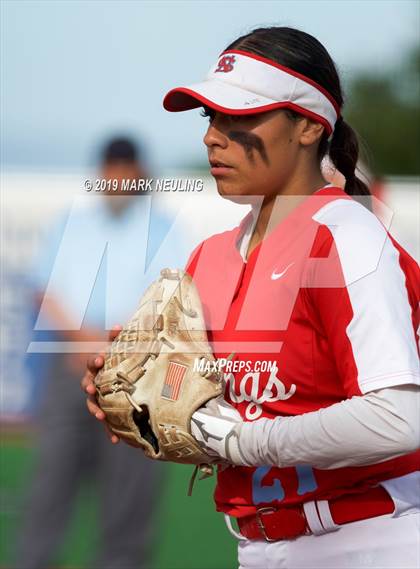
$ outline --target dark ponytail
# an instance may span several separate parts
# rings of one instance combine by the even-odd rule
[[[226,49],[239,49],[268,58],[308,77],[326,89],[342,109],[344,99],[339,76],[334,63],[324,46],[315,38],[309,34],[296,29],[285,27],[270,27],[256,29],[234,41]],[[359,146],[356,134],[350,126],[340,117],[337,122],[330,142],[326,133],[322,136],[318,151],[320,161],[327,152],[334,165],[346,178],[345,190],[347,194],[354,196],[363,195],[371,195],[365,183],[357,177],[355,172],[358,158]]]
[[[328,154],[335,167],[343,174],[346,179],[345,190],[347,194],[354,196],[369,196],[370,192],[368,187],[361,179],[356,176],[356,170],[359,151],[359,144],[357,136],[353,129],[340,117],[336,123],[331,140],[329,144]]]

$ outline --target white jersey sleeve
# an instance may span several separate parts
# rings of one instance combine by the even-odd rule
[[[354,200],[341,199],[330,203],[319,210],[312,218],[331,232],[333,244],[330,255],[339,257],[335,265],[341,274],[340,294],[331,294],[328,281],[313,289],[310,294],[326,333],[344,382],[351,386],[348,392],[361,394],[386,387],[420,382],[419,361],[416,333],[418,324],[418,313],[420,274],[418,265],[391,237],[376,216]],[[316,269],[321,277],[326,261],[316,259]]]

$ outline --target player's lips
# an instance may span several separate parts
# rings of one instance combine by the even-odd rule
[[[233,169],[233,167],[229,165],[222,161],[215,159],[209,159],[210,167],[210,171],[213,176],[219,176],[229,174]]]

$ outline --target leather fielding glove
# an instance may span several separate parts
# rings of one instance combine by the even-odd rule
[[[212,472],[211,464],[218,461],[214,453],[209,454],[204,446],[198,443],[191,432],[191,418],[193,413],[212,399],[221,395],[223,388],[222,375],[217,372],[199,372],[194,363],[202,360],[216,362],[207,339],[200,298],[191,277],[182,270],[163,269],[159,279],[150,286],[143,297],[135,314],[111,345],[102,370],[96,375],[97,400],[106,417],[110,429],[123,440],[141,449],[148,458],[198,465],[204,475]]]

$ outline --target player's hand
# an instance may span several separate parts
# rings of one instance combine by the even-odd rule
[[[117,444],[119,441],[119,437],[113,434],[105,422],[106,417],[105,414],[98,405],[96,399],[96,389],[94,381],[97,374],[104,364],[104,354],[98,354],[88,359],[87,364],[87,368],[81,382],[81,388],[88,395],[86,401],[88,410],[97,420],[102,421],[105,429],[112,443]],[[110,342],[118,335],[122,328],[121,326],[114,326],[109,335]]]
[[[70,342],[85,343],[105,344],[107,339],[109,339],[109,334],[102,330],[96,329],[92,327],[84,327],[84,329],[67,331],[65,334],[65,339]],[[79,376],[83,374],[86,367],[86,362],[88,357],[97,355],[93,353],[89,354],[85,352],[80,353],[73,353],[65,354],[65,366],[71,371],[70,375],[75,376]]]
[[[226,460],[232,464],[239,465],[248,465],[241,453],[240,446],[240,429],[243,421],[241,415],[234,407],[224,400],[223,395],[211,400],[204,406],[199,409],[192,415],[191,422],[191,433],[197,441],[206,451],[210,455]]]

